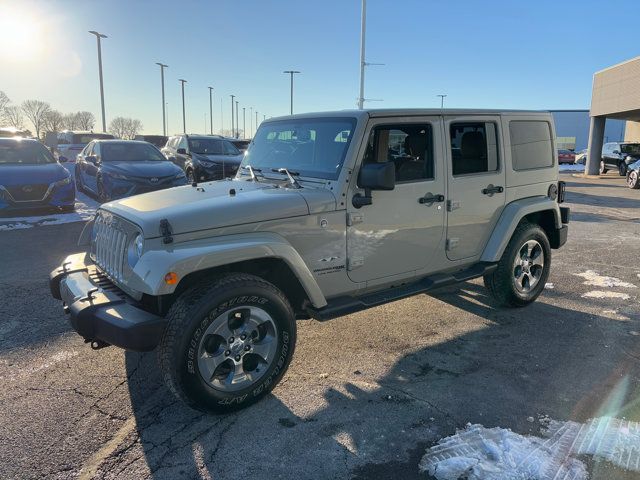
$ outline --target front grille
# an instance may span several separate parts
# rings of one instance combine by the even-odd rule
[[[94,248],[95,262],[111,279],[117,282],[123,282],[123,277],[125,265],[128,242],[127,230],[124,221],[110,214],[102,212],[96,218],[94,229],[95,236],[93,250]]]
[[[35,184],[31,185],[27,185],[9,186],[5,187],[11,196],[16,201],[39,201],[43,200],[49,187],[49,184]]]

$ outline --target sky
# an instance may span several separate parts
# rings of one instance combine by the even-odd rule
[[[209,131],[209,88],[214,87],[213,130],[230,129],[232,93],[239,102],[240,126],[242,130],[242,107],[246,109],[246,130],[251,133],[256,111],[268,117],[289,114],[289,77],[281,72],[291,69],[303,72],[295,77],[294,112],[324,111],[355,108],[359,91],[361,0],[154,0],[0,0],[0,87],[16,105],[27,99],[45,100],[62,113],[88,109],[97,117],[96,131],[101,129],[96,39],[87,32],[94,29],[108,36],[102,43],[106,120],[119,116],[141,119],[147,134],[163,133],[160,71],[155,62],[166,63],[165,84],[169,134],[182,132],[182,109],[179,78],[185,79],[186,129],[192,133]],[[367,0],[366,61],[385,64],[366,68],[365,98],[383,100],[364,103],[368,108],[439,107],[439,94],[446,94],[446,108],[589,109],[593,72],[639,55],[633,27],[625,26],[624,18],[638,19],[639,1],[542,0],[512,1]]]

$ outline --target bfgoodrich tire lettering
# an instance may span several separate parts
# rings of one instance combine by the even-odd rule
[[[160,343],[158,353],[160,365],[166,385],[176,396],[192,407],[205,411],[222,413],[249,406],[270,392],[281,379],[289,365],[295,348],[296,330],[294,313],[285,296],[276,287],[256,276],[245,274],[230,274],[206,282],[186,291],[174,304],[167,315],[168,323]],[[215,378],[201,367],[200,358],[210,353],[202,350],[211,337],[221,344],[211,348],[220,355],[225,356],[231,365],[236,354],[240,357],[243,349],[232,350],[240,345],[239,338],[224,338],[211,330],[212,324],[227,314],[232,316],[253,308],[265,312],[273,321],[273,340],[275,344],[274,355],[261,364],[265,369],[255,379],[229,388],[218,378],[226,378],[226,361],[220,365],[222,374],[216,370]],[[232,332],[231,337],[241,334],[242,330],[229,323]],[[247,360],[252,352],[247,351]],[[224,339],[229,345],[222,345]]]
[[[524,220],[516,229],[500,260],[496,269],[490,274],[484,276],[484,283],[489,292],[496,302],[503,306],[518,307],[526,306],[536,300],[543,290],[549,275],[551,260],[551,251],[548,239],[544,231],[537,225],[532,225]],[[521,271],[524,265],[526,275]]]

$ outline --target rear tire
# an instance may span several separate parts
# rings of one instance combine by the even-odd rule
[[[551,251],[548,239],[545,233],[538,225],[534,225],[524,221],[516,229],[500,260],[496,269],[491,273],[484,276],[484,283],[490,294],[500,306],[522,307],[534,302],[543,290],[549,275],[551,259]]]
[[[193,408],[209,412],[224,413],[249,406],[268,394],[282,378],[292,358],[296,339],[296,326],[294,312],[284,294],[272,284],[254,275],[237,273],[226,275],[200,283],[184,292],[174,304],[167,315],[168,323],[158,348],[158,359],[165,383],[174,395]]]
[[[602,175],[606,174],[608,171],[608,170],[605,165],[604,161],[601,161],[600,163],[599,174]]]
[[[640,187],[639,174],[637,170],[633,170],[628,173],[627,178],[627,184],[630,189],[639,189]]]

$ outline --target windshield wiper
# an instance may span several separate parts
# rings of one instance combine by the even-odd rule
[[[290,185],[294,188],[302,188],[298,181],[293,177],[295,176],[299,176],[300,172],[290,171],[286,168],[282,167],[284,168],[276,168],[272,169],[272,172],[278,172],[276,173],[286,174],[289,180]]]
[[[252,181],[258,182],[259,181],[256,175],[255,176],[255,172],[259,172],[259,173],[263,170],[256,168],[252,167],[252,166],[248,164],[243,166],[242,167],[242,168],[248,170],[250,174]]]

